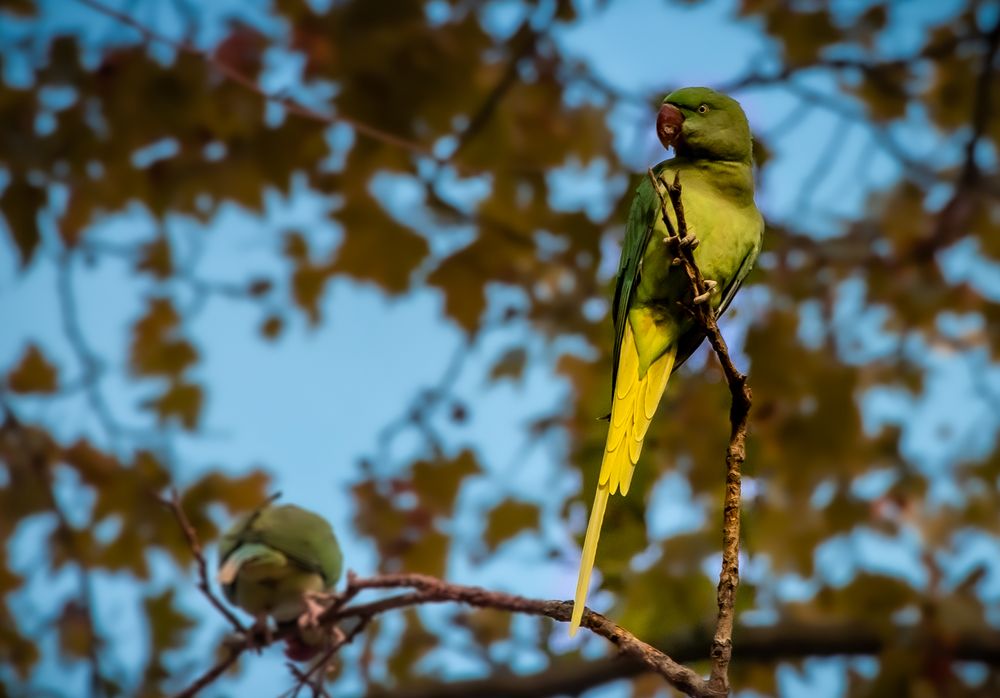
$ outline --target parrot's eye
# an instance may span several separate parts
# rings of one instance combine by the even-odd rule
[[[698,107],[698,112],[702,114],[706,114],[709,110],[709,106],[707,104],[703,104]]]

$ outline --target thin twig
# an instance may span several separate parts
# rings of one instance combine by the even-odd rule
[[[199,677],[185,689],[175,695],[175,698],[192,698],[215,681],[233,665],[246,650],[245,644],[239,646],[229,647],[227,655]]]
[[[198,588],[211,604],[221,613],[237,632],[243,635],[247,635],[247,630],[235,615],[212,591],[208,569],[202,546],[195,530],[184,512],[178,492],[174,488],[171,492],[170,500],[158,496],[158,501],[172,511],[195,559],[199,577]]]

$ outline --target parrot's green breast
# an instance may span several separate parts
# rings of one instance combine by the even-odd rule
[[[328,590],[328,586],[322,576],[294,565],[265,563],[244,565],[234,583],[225,587],[227,597],[234,603],[255,616],[266,614],[273,616],[280,623],[297,617],[304,611],[303,596],[309,593],[321,593]]]

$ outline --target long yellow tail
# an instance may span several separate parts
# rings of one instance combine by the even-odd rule
[[[676,352],[675,347],[670,347],[665,354],[652,363],[644,376],[639,377],[639,358],[630,324],[626,321],[623,336],[610,423],[597,490],[584,542],[573,610],[570,627],[570,636],[574,636],[581,623],[602,524],[609,495],[620,491],[623,496],[628,493],[634,469],[640,454],[644,438],[673,368]]]

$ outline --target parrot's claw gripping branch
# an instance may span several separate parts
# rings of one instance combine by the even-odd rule
[[[694,297],[692,302],[695,304],[699,304],[708,301],[712,293],[718,286],[717,282],[709,279],[710,280],[704,280],[705,291],[702,293]]]
[[[747,379],[734,365],[710,304],[705,303],[717,286],[715,282],[703,278],[695,262],[692,252],[697,245],[697,239],[688,234],[681,195],[681,182],[677,174],[672,183],[665,183],[650,169],[648,175],[660,201],[660,213],[669,235],[664,240],[674,254],[673,264],[683,267],[691,285],[693,298],[688,309],[701,326],[721,364],[732,396],[730,415],[731,434],[726,456],[726,488],[724,504],[722,563],[717,593],[718,615],[710,653],[712,662],[711,674],[701,695],[729,696],[728,666],[731,660],[735,597],[739,582],[739,553],[741,486],[741,469],[746,457],[745,446],[752,395]],[[677,225],[676,230],[669,214],[668,203],[672,208]]]

